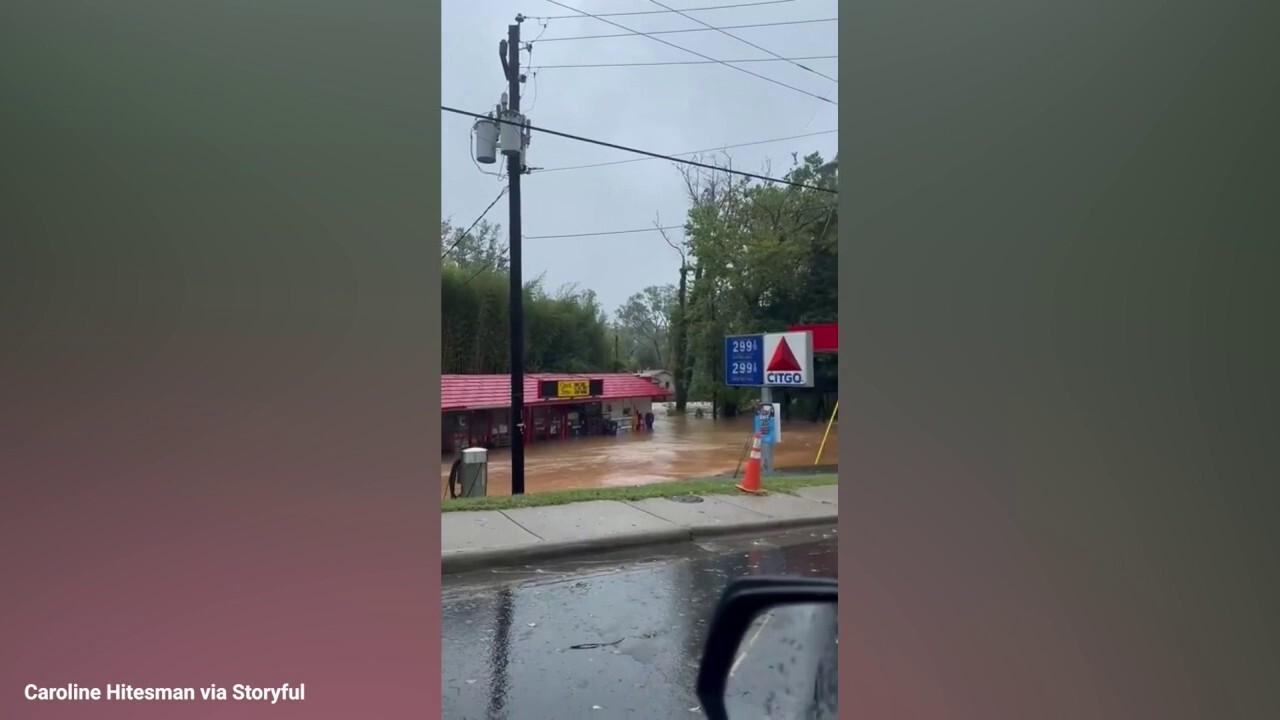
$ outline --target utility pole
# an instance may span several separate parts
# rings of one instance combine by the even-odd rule
[[[525,131],[520,127],[521,142],[519,151],[508,155],[509,205],[509,306],[511,405],[511,495],[524,494],[525,467],[524,444],[524,332],[522,271],[521,178],[524,168],[523,136]],[[508,26],[506,73],[509,85],[508,94],[508,106],[511,118],[519,119],[521,86],[520,59],[520,23],[524,18],[518,15],[515,23]]]

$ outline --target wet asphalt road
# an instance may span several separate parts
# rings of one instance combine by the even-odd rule
[[[574,718],[704,718],[694,691],[697,669],[713,607],[728,580],[744,575],[795,575],[837,577],[835,528],[709,542],[666,550],[658,557],[628,554],[516,571],[481,572],[443,578],[443,717],[460,720],[570,720]],[[770,715],[760,706],[732,712],[744,699],[764,703],[781,695],[803,695],[813,684],[815,637],[835,641],[834,613],[802,620],[789,612],[758,632],[730,684],[732,717],[757,719]]]

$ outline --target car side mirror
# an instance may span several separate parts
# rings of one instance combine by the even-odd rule
[[[756,718],[773,716],[782,695],[790,695],[795,703],[804,707],[795,717],[835,717],[837,632],[838,582],[829,578],[747,577],[731,582],[722,594],[714,614],[697,679],[697,694],[708,720],[730,720],[728,696],[748,704],[740,716]]]

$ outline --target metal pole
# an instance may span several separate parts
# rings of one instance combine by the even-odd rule
[[[509,204],[509,307],[511,402],[511,495],[524,494],[524,404],[523,382],[524,347],[521,202],[520,183],[523,170],[523,151],[508,156]],[[507,50],[508,54],[509,108],[514,113],[519,113],[521,84],[520,62],[520,23],[509,25]]]
[[[817,455],[815,458],[814,465],[818,465],[820,461],[828,439],[829,434],[837,416],[839,402],[837,401],[825,430]]]
[[[761,474],[766,477],[773,474],[774,449],[772,443],[762,442],[761,449]],[[772,397],[771,388],[766,386],[761,388],[761,400],[762,406],[772,407]],[[779,422],[779,419],[771,416],[771,423]],[[762,431],[766,428],[762,427]]]

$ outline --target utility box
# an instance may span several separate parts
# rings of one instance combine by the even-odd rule
[[[489,117],[477,121],[473,126],[474,146],[474,159],[480,164],[495,164],[498,150],[499,132],[498,123]]]
[[[501,120],[498,136],[498,148],[503,155],[510,156],[519,156],[523,149],[523,128],[524,120],[523,116],[510,110],[504,110],[498,119]]]
[[[487,449],[479,447],[473,447],[462,450],[462,460],[459,470],[459,497],[484,497],[487,493]]]

